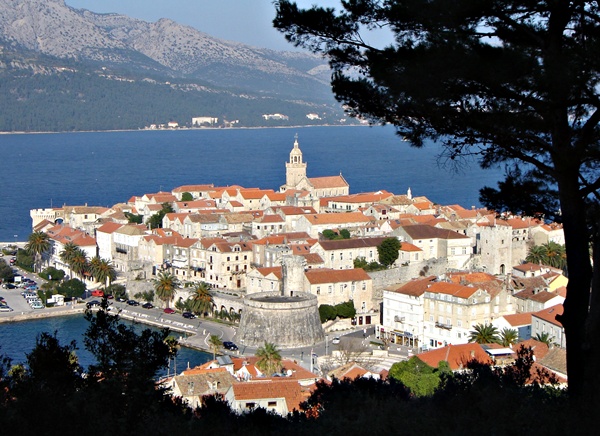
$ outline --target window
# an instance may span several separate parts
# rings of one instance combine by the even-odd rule
[[[363,281],[362,284],[362,290],[366,290],[366,282]]]
[[[457,320],[457,327],[462,327],[462,320]]]
[[[251,410],[255,408],[255,403],[253,402],[247,402],[249,403],[245,403],[245,408]]]
[[[319,295],[320,295],[320,287],[319,285],[316,289],[316,294]]]
[[[277,406],[277,402],[275,401],[269,401],[268,403],[268,407],[273,407],[273,408]]]
[[[229,256],[227,257],[227,261],[230,261],[231,260]]]
[[[429,321],[433,322],[434,321],[434,317],[431,313],[429,316]]]
[[[328,287],[328,292],[329,294],[333,293],[333,287],[334,286],[330,285]]]

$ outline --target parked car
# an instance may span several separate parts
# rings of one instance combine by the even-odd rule
[[[138,301],[134,300],[128,300],[127,303],[128,305],[133,306],[138,306],[141,304]]]
[[[162,311],[167,314],[171,314],[175,313],[175,310],[171,308],[166,308]]]
[[[231,351],[235,351],[239,349],[238,348],[236,344],[230,341],[224,341],[223,343],[223,347]]]
[[[30,306],[34,309],[43,309],[44,307],[43,303],[40,301],[39,302],[35,302]]]
[[[0,306],[0,312],[10,312],[14,310],[8,306]]]
[[[4,283],[3,286],[6,289],[16,289],[16,286],[14,284],[8,283]]]
[[[86,305],[86,306],[89,310],[90,308],[100,306],[100,301],[96,300],[90,300]]]
[[[118,297],[117,300],[119,302],[125,302],[127,301],[126,298],[121,296],[122,297]]]
[[[91,296],[94,297],[102,297],[104,296],[104,292],[101,290],[94,290],[91,292]]]
[[[153,304],[149,303],[151,302],[147,302],[143,304],[142,307],[146,309],[150,309],[154,308]]]
[[[340,342],[340,337],[337,337],[337,336],[332,339],[332,344],[339,344]]]
[[[182,315],[184,318],[191,319],[195,319],[196,317],[196,315],[194,313],[190,312],[183,312]]]

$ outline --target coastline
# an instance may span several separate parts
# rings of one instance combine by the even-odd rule
[[[171,332],[182,333],[185,335],[178,338],[180,345],[192,349],[204,352],[210,352],[208,346],[203,346],[202,336],[199,329],[200,323],[196,326],[168,319],[163,319],[160,315],[158,319],[152,319],[148,314],[138,314],[135,312],[131,312],[126,309],[122,309],[117,312],[121,319],[139,323],[158,328],[168,328]],[[86,308],[84,304],[80,304],[74,307],[72,306],[65,306],[53,308],[46,308],[40,311],[32,312],[8,313],[0,317],[0,324],[9,323],[15,323],[38,320],[48,318],[65,316],[80,315],[85,314]]]

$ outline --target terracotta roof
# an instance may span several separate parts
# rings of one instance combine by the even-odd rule
[[[443,282],[433,282],[427,290],[427,292],[437,293],[441,294],[452,295],[457,297],[466,299],[472,296],[476,292],[478,291],[478,288],[474,287],[451,283]]]
[[[558,372],[562,374],[567,374],[566,350],[562,348],[556,347],[549,350],[547,354],[542,358],[536,361],[541,365],[553,371]]]
[[[410,252],[414,252],[423,251],[422,249],[410,243],[406,242],[401,242],[400,252],[401,251]]]
[[[480,344],[474,343],[466,343],[468,344],[451,345],[422,353],[416,356],[421,360],[436,369],[440,361],[447,361],[451,370],[457,370],[466,368],[468,362],[474,359],[484,364],[494,364],[489,355],[485,351]]]
[[[520,347],[531,347],[537,360],[542,359],[548,353],[549,349],[548,345],[542,342],[532,339],[528,339],[517,343],[514,349],[518,351]]]
[[[174,193],[195,192],[209,191],[215,188],[213,184],[202,184],[200,185],[183,185],[175,188],[170,192]]]
[[[525,313],[521,313],[504,315],[503,318],[513,327],[523,326],[527,325],[531,325],[531,318],[532,312],[527,312]]]
[[[370,276],[361,268],[347,269],[343,270],[324,269],[310,269],[305,271],[305,275],[310,284],[334,283],[352,281],[360,281],[371,280]]]
[[[110,234],[117,230],[118,229],[124,225],[119,223],[113,222],[107,222],[97,229],[97,232],[105,233]]]
[[[264,216],[260,219],[256,221],[259,223],[282,223],[286,221],[280,216],[278,215],[262,215]]]
[[[539,303],[545,303],[557,297],[561,297],[558,294],[544,290],[540,291],[536,291],[531,289],[527,289],[514,294],[513,296],[518,299],[525,300],[530,300],[535,301]]]
[[[48,237],[64,245],[71,242],[78,246],[83,247],[96,246],[96,239],[82,231],[61,224],[50,228],[47,231]]]
[[[408,225],[402,227],[405,232],[414,240],[439,238],[440,239],[470,239],[469,237],[463,234],[450,230],[445,229],[441,229],[428,225],[414,224],[416,225]]]
[[[268,275],[273,274],[279,279],[283,278],[282,277],[282,270],[281,266],[276,266],[278,267],[266,267],[256,268],[256,272],[257,270],[263,277],[267,277]]]
[[[260,199],[266,195],[274,193],[274,192],[275,191],[271,190],[245,189],[247,190],[240,190],[239,193],[242,198],[247,199]]]
[[[323,189],[330,188],[345,187],[349,186],[345,179],[340,175],[338,176],[319,177],[313,178],[308,178],[308,179],[312,186],[316,189]]]
[[[274,399],[281,398],[285,399],[288,411],[300,410],[299,404],[306,400],[306,396],[302,392],[302,388],[297,381],[281,378],[262,381],[237,382],[232,385],[234,397],[237,401],[244,401],[264,399]]]
[[[462,272],[456,272],[448,273],[447,275],[451,282],[456,283],[466,282],[471,283],[476,283],[495,282],[493,283],[501,282],[501,280],[491,274],[482,272],[474,272],[476,273],[460,271]]]
[[[411,281],[400,286],[395,289],[389,286],[388,290],[398,293],[415,297],[422,296],[429,286],[436,280],[436,276],[432,276],[434,275],[424,278],[419,278],[411,280]]]
[[[556,318],[557,315],[563,315],[563,304],[558,304],[542,310],[532,313],[532,317],[536,317],[544,320],[553,324],[557,326],[562,327],[562,325]]]
[[[323,259],[319,254],[315,253],[307,253],[305,254],[301,254],[305,259],[308,265],[319,265],[324,263]]]

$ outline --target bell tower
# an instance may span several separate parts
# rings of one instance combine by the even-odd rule
[[[298,134],[296,134],[293,148],[290,153],[289,162],[286,163],[286,187],[289,189],[294,189],[299,183],[302,179],[306,177],[306,172],[307,164],[303,162],[303,158],[301,150],[299,149],[298,138]]]

